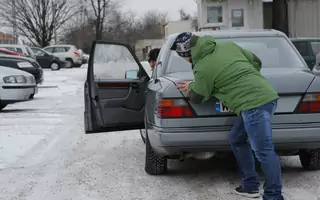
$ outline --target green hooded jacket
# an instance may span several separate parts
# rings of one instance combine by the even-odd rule
[[[243,111],[259,107],[271,101],[279,98],[277,93],[266,79],[260,74],[261,62],[259,58],[252,53],[242,48],[230,41],[215,41],[212,36],[202,36],[204,37],[193,36],[191,40],[191,57],[193,66],[194,79],[189,86],[189,97],[191,102],[198,103],[203,103],[213,96],[220,100],[225,106],[238,115]]]

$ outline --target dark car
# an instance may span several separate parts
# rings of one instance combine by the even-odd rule
[[[44,50],[36,47],[31,47],[32,50],[36,56],[36,59],[38,63],[39,63],[42,68],[49,68],[54,71],[57,70],[61,70],[59,69],[65,67],[65,62],[60,60],[59,58]]]
[[[310,69],[313,70],[313,69],[316,65],[316,56],[320,53],[320,38],[291,38],[291,40],[292,42],[299,52],[304,59]],[[318,66],[320,64],[318,63],[317,63]]]
[[[0,65],[2,66],[9,67],[22,70],[34,75],[35,79],[37,84],[41,84],[43,81],[43,71],[40,65],[34,59],[22,56],[0,55]]]

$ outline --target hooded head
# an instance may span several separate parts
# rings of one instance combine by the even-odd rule
[[[179,56],[180,56],[189,62],[191,62],[191,47],[195,44],[193,44],[198,38],[198,36],[194,35],[190,32],[185,32],[180,34],[176,37],[176,38],[171,48],[171,50],[175,50]]]

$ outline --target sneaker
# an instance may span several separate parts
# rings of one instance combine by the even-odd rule
[[[260,192],[259,191],[259,190],[250,191],[246,189],[242,186],[241,185],[235,189],[235,193],[239,195],[240,195],[251,198],[257,198],[261,196]]]

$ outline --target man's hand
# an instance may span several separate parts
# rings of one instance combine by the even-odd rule
[[[178,83],[177,89],[181,92],[186,92],[188,96],[188,91],[189,93],[188,88],[190,83],[192,83],[192,81],[182,81]]]

